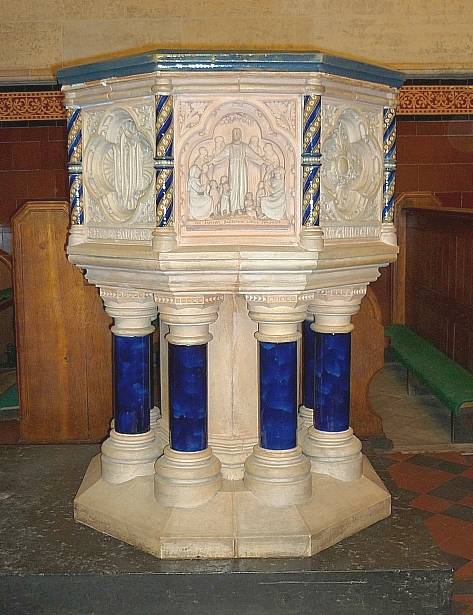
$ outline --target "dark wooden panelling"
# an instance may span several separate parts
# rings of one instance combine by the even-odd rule
[[[86,284],[80,271],[67,260],[65,251],[68,223],[68,207],[66,203],[43,202],[25,204],[13,219],[14,273],[20,403],[20,435],[22,441],[33,442],[97,441],[105,436],[112,412],[111,361],[111,333],[109,329],[110,320],[102,309],[101,301],[95,289]]]
[[[398,212],[398,225],[401,252],[396,271],[396,290],[395,322],[405,323],[423,337],[429,340],[443,352],[463,366],[473,371],[473,211],[438,206],[434,197],[427,198],[424,194],[423,203],[414,195],[407,195]]]
[[[369,399],[369,386],[373,377],[384,366],[384,330],[381,313],[376,297],[372,289],[368,287],[367,294],[362,302],[360,310],[352,319],[354,330],[352,336],[351,392],[351,424],[356,434],[362,436],[383,435],[382,420],[374,411]]]

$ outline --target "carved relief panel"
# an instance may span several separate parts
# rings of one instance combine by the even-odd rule
[[[212,241],[224,243],[229,241],[229,236],[260,235],[268,243],[275,237],[287,237],[289,242],[294,241],[296,225],[298,221],[299,163],[297,156],[300,127],[298,96],[281,96],[276,99],[260,95],[240,97],[190,97],[176,95],[175,122],[176,206],[176,225],[179,236],[186,242],[212,235]]]
[[[154,106],[151,100],[135,104],[117,105],[84,109],[84,185],[85,223],[89,239],[129,240],[133,241],[150,240],[152,230],[155,226],[154,118]]]
[[[329,239],[375,239],[379,238],[381,226],[383,172],[382,133],[383,109],[359,104],[351,106],[341,101],[322,98],[322,133],[321,206],[320,223],[324,230],[324,236]]]

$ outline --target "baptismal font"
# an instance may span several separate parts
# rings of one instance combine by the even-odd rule
[[[309,556],[390,515],[390,496],[361,451],[361,444],[350,428],[351,317],[358,311],[368,284],[379,277],[379,269],[396,259],[397,247],[392,217],[395,170],[395,97],[403,78],[394,71],[318,53],[150,53],[60,70],[67,109],[71,218],[68,256],[100,290],[106,312],[114,319],[114,422],[100,453],[91,462],[75,500],[75,519],[162,558],[215,558]],[[161,399],[152,399],[151,336],[159,315]]]

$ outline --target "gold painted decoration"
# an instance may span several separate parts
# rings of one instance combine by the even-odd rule
[[[473,86],[465,85],[408,85],[402,87],[399,92],[397,112],[397,115],[464,115],[473,114]]]
[[[0,121],[26,121],[49,120],[64,120],[66,117],[66,113],[63,103],[63,96],[62,92],[56,91],[49,91],[43,92],[38,91],[34,92],[0,92]]]

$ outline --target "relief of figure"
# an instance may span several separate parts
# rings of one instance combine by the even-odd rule
[[[249,189],[255,190],[257,185],[258,185],[259,181],[263,180],[265,171],[265,165],[256,164],[250,160],[248,171],[248,185]],[[259,156],[264,159],[265,158],[261,144],[258,136],[252,135],[249,140],[249,147]]]
[[[249,217],[254,218],[257,216],[254,198],[252,192],[248,192],[245,197],[245,207],[246,213]]]
[[[285,192],[284,169],[278,165],[277,167],[267,173],[265,180],[265,189],[266,195],[261,197],[261,209],[263,214],[268,218],[275,220],[280,220],[286,216],[286,197]]]
[[[266,143],[263,148],[263,156],[265,161],[264,170],[264,175],[263,180],[266,180],[266,176],[270,174],[272,170],[279,166],[280,162],[279,157],[272,144],[270,143]]]
[[[228,181],[228,176],[222,176],[220,180],[219,192],[220,194],[220,214],[223,216],[230,214],[230,185]]]
[[[206,186],[202,184],[201,179],[202,172],[198,166],[194,164],[189,169],[188,187],[190,208],[190,214],[193,219],[201,220],[209,218],[212,213],[212,198],[206,192]]]
[[[259,165],[264,165],[264,159],[251,149],[249,145],[242,140],[242,132],[240,128],[234,128],[232,131],[232,139],[230,143],[226,145],[222,151],[211,159],[210,163],[216,165],[226,162],[228,165],[228,177],[230,188],[230,213],[234,214],[245,211],[245,197],[248,190],[248,162],[253,162]]]
[[[210,180],[208,188],[208,193],[211,199],[212,203],[212,210],[215,215],[220,215],[220,194],[218,184],[216,180]]]

